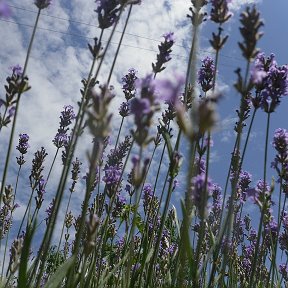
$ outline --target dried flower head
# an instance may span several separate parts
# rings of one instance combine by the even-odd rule
[[[193,26],[198,26],[203,22],[207,20],[206,15],[207,17],[207,13],[203,11],[205,6],[209,3],[208,2],[207,0],[191,0],[192,5],[189,9],[191,13],[191,15],[188,14],[187,17],[190,18]]]
[[[34,4],[35,4],[37,8],[41,9],[41,10],[46,8],[49,7],[52,2],[52,0],[35,0]]]
[[[259,51],[256,47],[257,42],[261,37],[264,34],[258,30],[264,25],[262,20],[260,18],[260,13],[257,11],[255,5],[252,9],[249,7],[246,8],[246,11],[242,12],[240,17],[240,21],[242,25],[243,26],[239,28],[241,34],[243,38],[243,42],[238,42],[239,47],[242,51],[243,56],[249,61],[250,61],[256,57]]]
[[[211,0],[211,4],[212,6],[210,15],[210,19],[216,23],[220,24],[220,25],[224,23],[229,20],[229,18],[233,15],[230,11],[229,13],[228,4],[232,0]]]
[[[163,66],[164,64],[171,60],[171,55],[170,55],[172,51],[171,49],[175,41],[174,33],[172,32],[170,32],[163,35],[164,39],[164,42],[160,42],[162,43],[159,45],[158,44],[159,54],[157,54],[157,62],[154,64],[153,62],[152,65],[154,75],[162,71],[167,67]]]

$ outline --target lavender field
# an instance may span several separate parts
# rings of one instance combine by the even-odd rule
[[[244,287],[288,287],[288,126],[287,117],[288,69],[284,56],[285,27],[282,15],[288,6],[283,0],[276,4],[277,15],[271,11],[273,4],[259,0],[73,0],[69,1],[43,0],[0,0],[0,80],[3,85],[0,94],[0,287],[42,287],[46,288],[69,287],[175,287]],[[262,14],[270,15],[267,21]]]

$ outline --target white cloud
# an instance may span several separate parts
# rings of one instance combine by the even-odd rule
[[[231,10],[232,11],[236,11],[240,9],[244,6],[246,5],[257,4],[262,2],[262,0],[232,0],[229,5],[229,7]]]

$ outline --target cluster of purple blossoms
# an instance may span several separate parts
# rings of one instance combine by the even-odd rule
[[[17,164],[21,166],[22,165],[25,163],[24,156],[24,154],[26,154],[29,147],[30,147],[28,143],[29,139],[29,136],[26,134],[20,134],[19,137],[19,143],[17,147],[16,145],[16,149],[22,154],[18,157],[16,157],[17,161]]]
[[[37,8],[42,9],[44,9],[50,6],[52,2],[52,0],[35,0],[34,4],[35,4]]]
[[[277,241],[278,233],[278,224],[275,220],[271,219],[265,226],[264,231],[264,240],[267,248],[269,248],[275,244],[275,241]]]
[[[28,143],[29,139],[29,138],[28,134],[20,134],[19,137],[19,143],[17,147],[16,145],[16,149],[22,154],[26,154],[29,147],[30,147]]]
[[[137,131],[133,135],[136,141],[140,145],[144,145],[145,141],[148,136],[148,130],[152,123],[152,119],[154,112],[159,109],[159,104],[156,100],[156,84],[153,78],[152,73],[144,78],[136,81],[136,85],[140,95],[140,98],[135,98],[131,99],[130,106],[130,111],[134,116],[134,120],[137,127]]]
[[[159,94],[159,98],[164,100],[166,104],[168,104],[171,109],[171,110],[175,110],[175,106],[180,102],[179,98],[180,98],[183,86],[185,83],[185,78],[183,75],[179,75],[175,74],[173,79],[177,80],[172,82],[172,81],[168,79],[162,80],[158,80],[157,83],[157,91]]]
[[[256,99],[254,99],[253,103],[255,107],[261,107],[265,112],[270,113],[275,111],[275,109],[280,103],[281,96],[288,96],[288,65],[278,66],[274,56],[276,55],[272,54],[266,58],[264,53],[259,53],[255,60],[254,66],[252,70],[251,79],[252,83],[255,85],[256,91]]]
[[[101,29],[105,29],[110,27],[118,20],[119,16],[119,12],[121,7],[120,2],[119,0],[96,0],[95,2],[97,6],[95,10],[95,11],[98,15],[98,21],[100,30]]]
[[[69,130],[68,126],[72,123],[72,120],[76,118],[75,113],[74,115],[73,107],[70,105],[66,105],[68,106],[64,106],[64,110],[61,112],[60,119],[60,126],[57,133],[54,138],[52,142],[53,142],[55,146],[59,149],[59,148],[67,146],[69,140],[69,136],[67,135],[67,131]]]
[[[129,102],[122,102],[119,108],[119,112],[120,116],[122,116],[124,118],[130,115],[130,107]]]
[[[286,157],[287,156],[288,144],[288,133],[286,129],[279,128],[275,130],[275,131],[273,139],[273,147],[276,149],[280,156]]]
[[[248,198],[252,198],[253,199],[255,204],[259,204],[261,207],[271,193],[271,189],[268,183],[264,183],[264,180],[259,180],[257,183],[255,188],[251,188],[246,190],[246,194]],[[270,203],[271,204],[272,204],[271,200]]]
[[[195,170],[196,175],[199,174],[205,174],[206,172],[206,163],[205,159],[197,157],[195,157],[194,168],[194,172]]]
[[[44,168],[43,164],[47,155],[46,151],[44,147],[41,147],[41,150],[36,151],[36,153],[34,153],[34,158],[32,161],[32,166],[31,173],[29,177],[30,183],[31,188],[34,190],[43,178],[42,171],[43,173]]]
[[[213,186],[210,179],[208,178],[206,182],[206,175],[202,173],[203,174],[199,174],[192,178],[191,187],[191,199],[190,199],[195,207],[201,211],[204,207],[202,207],[204,203],[205,206],[207,201],[203,201],[204,199],[203,198],[205,194],[207,195],[207,197],[211,196],[211,193]],[[204,191],[207,190],[207,193]]]
[[[117,166],[120,168],[124,167],[123,166],[123,160],[127,153],[131,144],[131,136],[126,136],[124,140],[125,141],[120,142],[116,148],[117,149],[111,149],[109,154],[107,156],[108,160],[107,158],[106,166]]]
[[[150,205],[152,200],[153,200],[153,192],[152,185],[148,183],[144,185],[143,190],[143,205],[145,213],[147,213],[149,210]]]
[[[121,169],[119,168],[120,167],[116,165],[114,166],[105,166],[104,171],[105,174],[104,175],[102,179],[105,183],[107,185],[108,189],[111,187],[115,186],[120,181],[121,175]]]
[[[135,69],[131,68],[127,71],[129,72],[122,78],[122,89],[124,93],[126,100],[126,102],[123,102],[120,106],[119,110],[119,114],[123,117],[128,117],[126,116],[130,115],[130,100],[135,97],[136,93],[135,81],[139,78],[136,76],[137,72]]]
[[[241,201],[246,201],[246,191],[250,188],[250,184],[252,180],[252,176],[249,172],[241,170],[238,181],[237,186],[238,191],[239,195],[238,195]]]
[[[0,0],[0,17],[2,17],[7,18],[11,16],[11,10],[6,1],[4,0]]]
[[[155,64],[153,63],[152,62],[152,66],[154,74],[155,75],[160,72],[164,70],[167,67],[163,66],[163,65],[172,59],[171,57],[172,47],[175,42],[175,37],[173,32],[170,32],[163,35],[164,39],[164,42],[161,42],[159,46],[158,44],[159,54],[157,54],[157,60]]]
[[[16,76],[22,76],[23,71],[21,70],[23,70],[21,66],[19,64],[15,64],[17,65],[10,67],[12,71],[12,73]]]
[[[219,228],[220,222],[221,213],[222,209],[222,202],[221,187],[216,184],[213,184],[211,189],[212,203],[209,215],[208,216],[209,225],[211,226],[211,229],[215,236]]]
[[[287,193],[288,192],[287,187],[287,183],[288,167],[286,157],[287,159],[288,145],[288,133],[286,129],[279,128],[275,130],[275,131],[272,144],[276,151],[278,152],[275,157],[271,164],[271,167],[275,169],[277,172],[279,177],[278,182],[280,182],[281,177],[283,181],[282,184],[283,192]]]
[[[137,72],[134,68],[130,68],[128,71],[128,72],[122,79],[122,89],[124,93],[125,97],[127,101],[134,97],[135,97],[136,91],[135,82],[138,78],[137,76]]]
[[[211,89],[213,88],[213,84],[215,75],[215,67],[213,59],[208,56],[201,61],[202,63],[201,67],[198,72],[198,82],[201,86],[202,91],[205,93]]]

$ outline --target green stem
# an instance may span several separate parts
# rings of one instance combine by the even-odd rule
[[[20,91],[17,96],[17,100],[16,105],[11,132],[6,157],[3,175],[1,184],[0,199],[0,208],[1,206],[2,200],[5,183],[8,170],[8,167],[10,158],[11,150],[13,146],[13,140],[15,132],[16,122],[17,117],[20,104],[20,98],[22,94],[22,91]],[[21,81],[23,81],[27,69],[32,47],[36,32],[36,28],[37,28],[41,11],[41,9],[39,9],[37,15],[34,26],[29,45],[22,74]]]
[[[97,59],[94,58],[91,66],[87,80],[87,84],[85,88],[80,106],[72,132],[71,143],[68,150],[68,155],[71,157],[68,157],[66,165],[64,165],[58,186],[55,202],[51,216],[51,220],[49,222],[47,227],[40,247],[39,252],[35,260],[35,264],[32,271],[31,275],[35,275],[29,278],[29,286],[33,282],[40,260],[40,255],[42,255],[41,262],[41,268],[42,272],[40,274],[42,274],[44,267],[46,257],[47,257],[49,246],[51,239],[58,212],[63,194],[65,185],[68,175],[74,152],[77,145],[78,136],[81,129],[84,116],[85,107],[87,106],[88,102],[87,95],[89,90],[89,86],[91,81],[94,68]],[[103,34],[103,28],[100,35],[99,42],[101,42]],[[40,284],[41,275],[38,277],[38,281]],[[112,37],[110,37],[107,45],[109,45]]]
[[[265,142],[264,163],[264,172],[263,170],[264,178],[264,187],[263,189],[264,203],[262,203],[261,216],[258,229],[256,246],[255,247],[255,252],[252,263],[251,270],[251,274],[250,278],[249,287],[253,288],[254,287],[254,275],[255,275],[258,253],[260,243],[262,227],[265,211],[267,209],[266,205],[267,203],[265,195],[266,183],[267,162],[268,150],[269,129],[270,125],[270,113],[267,113],[266,137]]]
[[[65,212],[64,219],[61,231],[60,237],[57,248],[57,251],[56,254],[58,258],[58,253],[60,249],[61,244],[64,231],[65,225],[65,220],[68,212],[69,206],[70,208],[70,203],[72,195],[72,191],[69,196],[68,202],[66,208]]]
[[[14,208],[15,201],[17,192],[19,177],[22,165],[19,165],[19,168],[17,174],[16,182],[15,187],[15,191],[13,199],[12,208],[10,218],[12,222],[12,219]],[[10,232],[10,228],[7,232],[6,236],[4,252],[3,260],[2,265],[1,278],[3,278],[4,273],[4,269],[6,254],[7,250],[8,242]],[[0,249],[1,251],[1,247],[2,239],[0,239]]]

